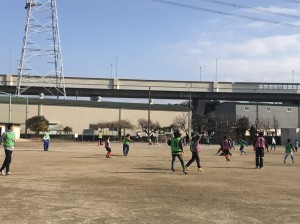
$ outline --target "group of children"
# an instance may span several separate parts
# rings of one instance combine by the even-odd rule
[[[200,135],[193,136],[190,146],[190,150],[192,153],[192,157],[185,166],[184,162],[183,157],[184,150],[180,132],[175,130],[174,137],[167,142],[171,149],[172,160],[171,161],[171,170],[175,173],[175,161],[177,156],[181,164],[182,168],[184,174],[188,174],[189,167],[195,160],[197,164],[198,171],[205,171],[201,168],[199,155],[200,149]],[[0,145],[3,141],[3,143],[5,154],[5,158],[3,164],[0,169],[0,174],[5,175],[11,175],[10,168],[11,159],[15,144],[15,139],[14,126],[11,122],[7,126],[7,131],[3,133],[0,139]],[[253,145],[255,153],[256,168],[263,168],[263,164],[264,154],[265,148],[269,153],[268,145],[266,140],[263,136],[263,132],[260,132],[256,139],[254,140]],[[225,135],[224,138],[220,145],[221,146],[217,154],[221,151],[225,158],[228,163],[231,155],[230,151],[233,147],[233,141]],[[284,163],[286,163],[286,159],[290,156],[294,164],[294,159],[293,152],[297,152],[299,144],[296,138],[294,145],[294,147],[290,139],[288,139],[285,148],[285,152]],[[123,155],[128,156],[130,142],[132,141],[128,133],[123,140]],[[44,134],[43,141],[44,139],[44,150],[48,151],[49,144],[50,138],[49,129]],[[106,157],[111,159],[111,151],[110,137],[108,136],[105,142],[105,147],[107,151]],[[244,139],[239,140],[241,154],[246,154],[244,147],[248,145]],[[100,145],[103,143],[99,141]],[[102,141],[102,135],[101,138]]]
[[[128,155],[130,143],[132,141],[130,137],[131,137],[130,134],[127,134],[124,139],[123,142],[123,155],[126,156]],[[107,136],[104,147],[105,147],[106,151],[107,151],[106,158],[111,158],[111,152],[112,152],[110,140],[110,136]],[[98,144],[98,146],[102,145],[103,144]],[[101,138],[102,140],[102,135]]]

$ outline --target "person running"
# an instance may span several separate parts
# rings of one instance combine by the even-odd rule
[[[182,143],[181,134],[177,131],[174,132],[174,137],[170,140],[169,145],[171,146],[172,160],[171,165],[171,169],[174,173],[175,171],[175,170],[174,166],[176,157],[178,157],[178,158],[180,161],[183,171],[184,174],[188,174],[185,168],[185,165],[183,159],[183,152],[184,154],[183,147]]]
[[[111,147],[110,140],[110,136],[108,136],[105,142],[105,147],[107,151],[106,158],[111,158]]]
[[[98,146],[102,145],[103,134],[102,131],[99,131],[98,136]]]
[[[293,152],[295,152],[295,150],[292,144],[290,139],[287,139],[287,144],[285,146],[285,152],[286,154],[284,159],[284,163],[286,163],[286,160],[288,156],[290,156],[292,160],[293,164],[294,162]]]
[[[242,138],[239,140],[240,148],[240,152],[242,156],[243,153],[246,154],[246,151],[244,150],[245,146],[248,147],[248,145],[246,141]]]
[[[190,149],[192,153],[192,157],[188,163],[186,165],[186,170],[189,170],[189,167],[196,159],[198,170],[199,171],[203,172],[204,170],[201,168],[199,155],[200,149],[200,145],[199,143],[200,137],[198,134],[193,140],[191,143],[190,148]]]
[[[129,146],[131,141],[130,136],[130,134],[128,134],[124,137],[126,138],[123,140],[123,152],[124,156],[127,156],[129,151]]]
[[[263,136],[263,132],[260,132],[258,137],[254,140],[253,144],[255,153],[256,161],[256,168],[259,169],[263,168],[264,151],[265,147],[269,153],[268,146],[266,139]]]
[[[48,151],[50,142],[50,133],[49,129],[47,129],[44,134],[43,138],[44,146],[44,151]]]
[[[226,162],[229,162],[230,161],[230,157],[231,141],[226,137],[228,136],[224,136],[224,140],[223,140],[221,145],[222,149],[223,152],[226,159]]]
[[[299,145],[299,143],[297,139],[295,139],[294,146],[296,152],[297,152]]]
[[[274,136],[272,136],[271,149],[270,149],[271,151],[274,147],[274,152],[276,149],[276,140]]]
[[[7,125],[7,129],[8,131],[3,133],[0,140],[0,146],[3,141],[3,143],[5,154],[5,159],[1,168],[0,169],[0,173],[3,175],[11,175],[10,168],[11,161],[13,150],[14,150],[15,142],[14,124],[10,123],[8,124]]]

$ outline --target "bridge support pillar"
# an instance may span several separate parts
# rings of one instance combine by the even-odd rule
[[[194,99],[193,102],[193,114],[197,114],[203,116],[204,116],[204,115],[206,100],[196,99]]]

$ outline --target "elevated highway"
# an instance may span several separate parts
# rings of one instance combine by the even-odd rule
[[[187,99],[190,97],[194,99],[217,100],[242,101],[281,102],[300,103],[300,85],[291,83],[265,83],[243,82],[207,82],[187,81],[147,80],[125,79],[90,78],[65,77],[65,85],[67,96],[92,97],[96,96],[118,98],[148,98],[149,94],[149,86],[151,89],[151,97],[159,99]],[[7,92],[15,94],[17,82],[17,76],[4,74],[0,76],[0,91]],[[50,84],[43,87],[37,77],[31,77],[31,83],[24,83],[31,87],[23,94],[30,95],[37,95],[42,92],[46,95],[51,95],[46,89],[51,88]],[[38,80],[35,82],[35,78]]]

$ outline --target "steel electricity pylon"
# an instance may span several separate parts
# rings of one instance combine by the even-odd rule
[[[39,87],[44,87],[45,94],[59,97],[61,96],[66,98],[63,67],[60,42],[56,0],[26,0],[26,4],[25,8],[27,12],[26,23],[20,62],[18,66],[18,78],[16,94],[21,95],[25,93],[30,94],[30,88]]]

